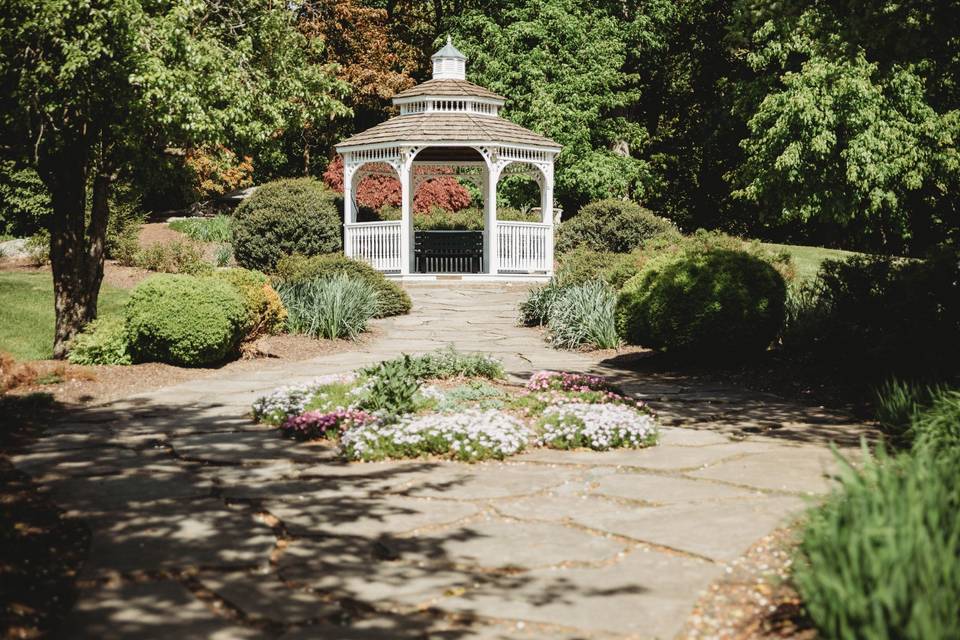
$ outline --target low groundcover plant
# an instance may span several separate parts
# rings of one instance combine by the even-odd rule
[[[563,403],[547,407],[539,423],[542,430],[539,442],[542,446],[561,449],[586,448],[597,450],[626,447],[639,448],[655,444],[657,436],[656,422],[652,416],[633,407],[620,404]]]
[[[348,459],[366,461],[434,455],[468,462],[503,458],[533,446],[568,449],[583,448],[602,450],[619,447],[640,448],[657,443],[656,418],[643,402],[625,395],[603,377],[546,370],[533,374],[522,390],[507,392],[483,380],[497,368],[472,366],[477,363],[495,362],[486,357],[442,352],[414,358],[408,356],[363,369],[358,374],[330,375],[274,391],[254,402],[253,413],[257,420],[280,428],[286,435],[300,439],[326,439],[339,442],[341,454]],[[464,369],[472,369],[473,376],[464,375]]]
[[[357,460],[378,460],[386,458],[413,457],[425,454],[448,456],[463,461],[472,461],[493,458],[500,459],[524,450],[532,434],[520,420],[506,413],[494,410],[483,411],[469,410],[456,414],[431,414],[407,417],[396,423],[390,424],[369,423],[348,429],[341,438],[342,449],[347,458]]]

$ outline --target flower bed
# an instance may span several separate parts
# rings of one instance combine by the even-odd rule
[[[308,383],[281,388],[255,401],[252,413],[257,420],[280,428],[287,435],[300,439],[325,439],[337,442],[345,459],[365,461],[426,456],[436,456],[469,462],[487,459],[502,459],[530,447],[610,449],[647,447],[657,443],[656,418],[643,402],[632,399],[602,377],[551,371],[535,372],[522,389],[496,381],[503,374],[499,366],[482,367],[478,377],[465,377],[462,369],[455,366],[434,368],[426,378],[424,363],[434,362],[435,354],[389,361],[353,374],[325,376]],[[477,357],[445,352],[443,357],[450,361],[478,362]]]

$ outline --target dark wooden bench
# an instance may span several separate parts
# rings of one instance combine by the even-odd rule
[[[483,231],[414,231],[414,244],[416,271],[420,273],[478,273],[482,272],[483,246]]]

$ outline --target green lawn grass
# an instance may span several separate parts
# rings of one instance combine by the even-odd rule
[[[9,353],[20,360],[49,359],[52,355],[54,328],[54,304],[52,278],[51,273],[21,272],[0,272],[0,350]],[[126,290],[103,285],[100,292],[98,308],[100,316],[119,314],[129,294]]]
[[[842,260],[857,254],[849,251],[799,245],[790,245],[770,243],[760,243],[766,248],[772,251],[785,251],[790,254],[797,271],[797,278],[800,282],[812,279],[816,274],[822,262],[827,259]]]

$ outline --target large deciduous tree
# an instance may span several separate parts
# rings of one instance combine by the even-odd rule
[[[346,88],[323,62],[319,42],[309,42],[295,29],[293,13],[287,5],[266,0],[207,2],[196,0],[91,0],[83,3],[70,0],[0,0],[0,76],[3,86],[1,123],[4,142],[31,159],[51,195],[53,214],[49,220],[56,313],[54,357],[64,357],[74,334],[95,315],[102,276],[109,197],[114,180],[145,156],[163,153],[164,149],[224,145],[243,153],[253,149],[269,154],[286,132],[321,127],[334,116],[348,113],[340,98]]]
[[[893,251],[921,251],[958,231],[960,214],[956,193],[960,186],[960,107],[957,78],[960,72],[959,3],[919,1],[870,3],[854,0],[823,3],[789,2],[773,6],[757,0],[740,0],[731,42],[744,48],[753,77],[736,88],[741,97],[739,113],[746,119],[750,133],[741,144],[746,157],[742,165],[730,173],[736,197],[755,203],[765,216],[801,223],[807,230],[818,226],[842,232],[852,246]]]

